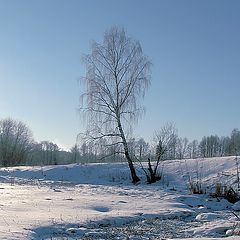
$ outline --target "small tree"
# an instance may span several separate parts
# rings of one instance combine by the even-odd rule
[[[154,141],[156,142],[155,153],[152,159],[148,158],[148,168],[146,169],[142,163],[140,159],[138,159],[142,169],[144,172],[146,176],[148,184],[149,183],[154,183],[159,180],[161,179],[161,177],[158,172],[158,167],[159,169],[160,162],[167,158],[168,155],[169,157],[169,151],[172,155],[172,150],[175,148],[177,137],[176,129],[172,123],[166,123],[160,130],[160,131],[155,132]]]
[[[150,82],[149,70],[150,64],[148,60],[143,54],[141,46],[139,42],[127,37],[124,30],[116,27],[114,27],[105,33],[103,43],[100,44],[95,42],[92,45],[92,49],[90,54],[84,56],[84,62],[86,66],[86,76],[84,79],[87,86],[86,92],[81,97],[81,105],[80,110],[86,114],[87,118],[87,131],[84,136],[93,140],[98,140],[104,138],[111,138],[111,142],[108,141],[107,146],[122,144],[124,153],[130,169],[133,183],[137,183],[140,180],[136,173],[129,151],[126,134],[131,128],[132,124],[136,122],[143,110],[139,101],[144,95],[146,89]]]

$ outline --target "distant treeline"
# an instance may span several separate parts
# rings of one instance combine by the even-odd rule
[[[47,141],[35,142],[31,131],[27,125],[22,122],[8,118],[0,121],[0,166],[6,166],[29,165],[49,165],[75,163],[104,162],[120,162],[125,161],[123,150],[121,145],[108,143],[104,138],[96,142],[92,141],[82,141],[71,148],[71,151],[63,151],[57,144]],[[172,125],[168,125],[167,131],[158,132],[158,140],[156,140],[151,145],[142,138],[138,139],[132,138],[128,140],[130,154],[135,161],[144,161],[148,158],[153,159],[159,146],[165,144],[166,151],[161,160],[174,159],[217,157],[235,155],[240,155],[240,131],[236,128],[227,136],[220,137],[216,135],[204,136],[200,142],[196,140],[190,141],[186,138],[182,138],[178,136],[177,131]]]
[[[3,166],[31,165],[44,165],[53,164],[68,163],[68,161],[71,157],[71,153],[63,151],[55,144],[51,142],[47,141],[43,141],[39,143],[35,142],[33,138],[33,134],[27,125],[20,121],[18,121],[8,118],[0,121],[0,165]]]
[[[177,135],[176,129],[170,131],[172,136],[164,136],[165,140],[167,138],[172,140],[165,142],[167,151],[163,154],[162,160],[184,159],[191,158],[196,158],[219,157],[236,155],[240,155],[240,131],[236,128],[231,131],[230,136],[224,136],[220,137],[216,135],[204,136],[200,141],[196,140],[190,141],[186,138],[182,138]],[[81,145],[77,145],[71,149],[71,152],[74,157],[76,162],[80,161],[87,162],[107,161],[124,161],[124,157],[122,148],[120,145],[104,148],[105,144],[103,140],[97,143],[92,142],[88,143],[82,143]],[[157,140],[151,145],[142,138],[138,139],[133,138],[128,141],[128,143],[130,154],[136,161],[139,160],[144,161],[148,158],[153,159],[156,154],[157,148],[159,144]]]

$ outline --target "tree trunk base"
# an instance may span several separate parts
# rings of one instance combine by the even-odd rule
[[[136,175],[133,177],[132,175],[132,183],[134,184],[138,184],[136,183],[140,182],[140,178]]]

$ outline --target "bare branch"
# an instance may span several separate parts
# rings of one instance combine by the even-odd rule
[[[92,52],[85,56],[86,74],[85,81],[87,85],[87,93],[81,96],[87,100],[82,103],[87,105],[79,107],[81,111],[88,115],[88,136],[92,139],[98,140],[104,138],[120,138],[121,140],[113,143],[107,144],[109,147],[116,144],[122,144],[131,172],[134,182],[140,181],[136,175],[131,158],[129,154],[128,146],[125,134],[127,130],[131,128],[132,122],[140,116],[141,105],[139,101],[144,94],[150,82],[149,71],[150,63],[143,54],[139,42],[133,40],[127,37],[124,30],[114,27],[105,33],[103,44],[95,43],[92,46]]]

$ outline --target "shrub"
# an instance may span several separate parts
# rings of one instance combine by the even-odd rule
[[[230,186],[223,185],[220,183],[216,183],[215,187],[215,191],[212,193],[209,194],[213,197],[219,197],[223,198],[227,200],[231,203],[235,203],[235,202],[239,201],[240,197],[239,199],[239,194]]]

